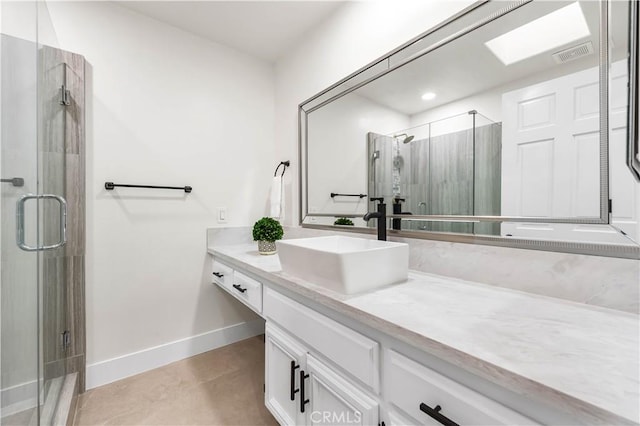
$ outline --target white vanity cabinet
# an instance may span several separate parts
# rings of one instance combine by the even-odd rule
[[[262,283],[239,271],[234,270],[233,268],[215,259],[212,264],[212,276],[213,282],[228,292],[240,301],[258,314],[262,314]]]
[[[313,310],[266,286],[264,293],[264,309],[263,314],[268,324],[273,323],[306,345],[312,353],[320,354],[334,365],[339,367],[348,375],[366,389],[375,394],[379,393],[379,344],[375,341],[332,319]]]
[[[380,359],[380,343],[266,286],[264,290],[264,316],[267,321],[266,332],[266,380],[265,403],[281,424],[312,425],[325,424],[378,425],[380,420],[387,424],[418,425],[535,425],[534,421],[402,354],[392,344],[384,349],[383,363]],[[380,418],[380,405],[387,407],[384,417]],[[379,377],[383,377],[381,390]]]
[[[304,348],[293,339],[271,325],[267,323],[265,333],[265,404],[280,424],[285,425],[296,425],[305,423],[305,415],[300,409],[300,372],[306,370],[306,353]]]
[[[266,330],[265,403],[280,423],[288,425],[336,425],[340,424],[359,425],[378,425],[379,405],[377,397],[379,365],[378,360],[378,343],[308,308],[266,286],[264,293],[264,315],[267,320]]]
[[[308,394],[307,420],[306,425],[377,425],[379,421],[379,403],[345,379],[328,366],[310,354],[307,357],[307,369],[302,374],[309,383],[305,383],[305,389],[310,389],[305,392],[305,398]]]
[[[281,425],[336,425],[340,424],[359,425],[378,425],[379,405],[377,401],[312,354],[292,337],[272,324],[267,324],[265,340],[265,404]]]
[[[213,282],[227,289],[231,288],[233,281],[233,269],[230,267],[216,260],[213,260],[212,267],[212,276]]]
[[[256,312],[260,314],[262,311],[262,283],[238,271],[234,271],[232,290],[236,297]]]
[[[385,426],[405,426],[414,424],[418,424],[415,419],[410,420],[406,417],[398,412],[399,411],[391,410],[384,415],[384,420]]]
[[[439,425],[443,424],[504,425],[536,425],[534,421],[439,373],[428,367],[418,363],[391,349],[386,349],[384,357],[385,361],[383,369],[385,399],[395,408],[399,409],[411,416],[412,420],[407,419],[403,420],[404,424]]]
[[[255,274],[253,270],[213,261],[214,282],[266,319],[265,338],[265,405],[281,425],[452,425],[518,425],[591,423],[585,415],[579,420],[569,411],[558,410],[502,388],[430,354],[420,351],[389,334],[350,318],[332,314],[332,309],[317,302],[314,293],[297,294],[275,283],[283,277]]]

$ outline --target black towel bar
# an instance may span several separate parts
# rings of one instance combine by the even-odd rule
[[[368,196],[365,194],[344,194],[336,193],[332,193],[330,194],[331,198],[333,198],[338,196],[343,197],[355,197],[364,198]]]
[[[116,187],[142,188],[155,189],[169,189],[182,190],[186,193],[192,193],[192,187],[190,186],[177,187],[169,186],[164,186],[144,185],[122,184],[118,184],[111,182],[105,182],[104,186],[106,190],[112,190]]]

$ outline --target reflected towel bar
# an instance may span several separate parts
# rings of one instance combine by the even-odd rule
[[[336,193],[332,193],[330,194],[331,198],[334,198],[338,196],[345,197],[355,197],[364,198],[368,196],[365,194],[344,194]]]
[[[106,190],[112,190],[116,187],[142,188],[155,189],[171,189],[182,190],[186,193],[192,193],[192,187],[190,186],[179,187],[167,186],[140,185],[124,184],[116,184],[112,182],[105,182],[104,186]]]

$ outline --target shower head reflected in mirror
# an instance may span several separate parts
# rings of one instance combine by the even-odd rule
[[[401,133],[403,134],[394,135],[393,138],[395,139],[403,137],[405,138],[401,141],[405,144],[407,144],[409,143],[413,140],[415,136],[413,135],[408,135],[405,133]]]

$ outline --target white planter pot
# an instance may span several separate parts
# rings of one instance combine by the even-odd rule
[[[276,245],[275,241],[267,241],[259,240],[258,243],[258,250],[260,254],[265,255],[271,255],[276,253],[277,252]]]

